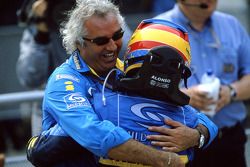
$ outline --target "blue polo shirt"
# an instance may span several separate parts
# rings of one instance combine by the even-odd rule
[[[91,70],[81,58],[79,52],[75,51],[71,56],[67,62],[63,64],[54,71],[50,77],[46,87],[43,103],[43,134],[45,135],[70,136],[81,145],[96,155],[106,157],[109,150],[114,147],[123,143],[130,139],[131,137],[125,130],[113,124],[112,122],[104,120],[105,121],[100,120],[95,112],[91,102],[92,97],[91,94],[91,89],[94,89],[97,85],[101,86],[101,83],[97,82],[87,75]],[[57,124],[63,129],[65,133],[52,128]],[[122,63],[117,60],[117,68],[121,68]]]
[[[155,17],[158,19],[163,19],[171,21],[183,26],[189,31],[189,39],[191,47],[191,53],[192,57],[191,64],[192,76],[188,80],[188,87],[199,84],[201,77],[206,71],[208,69],[212,69],[217,77],[219,77],[222,85],[230,84],[238,80],[242,76],[250,74],[250,40],[246,31],[238,21],[236,18],[230,15],[216,11],[212,15],[205,25],[202,31],[197,31],[191,26],[189,21],[179,8],[177,4],[173,9]],[[219,128],[226,127],[230,127],[245,119],[247,110],[242,101],[235,101],[221,109],[212,119]]]

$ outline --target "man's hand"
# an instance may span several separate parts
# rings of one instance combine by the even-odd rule
[[[231,97],[230,92],[230,88],[227,86],[223,85],[220,87],[219,98],[217,104],[216,111],[218,111],[222,109],[222,108],[230,103]]]
[[[36,0],[32,6],[32,11],[36,17],[38,17],[43,18],[45,14],[45,12],[48,6],[47,2],[44,0],[38,0],[37,2]],[[48,28],[47,24],[45,22],[41,22],[36,25],[36,26],[38,30],[39,31],[43,32],[47,32],[49,31]]]
[[[187,89],[182,89],[182,91],[190,97],[190,101],[189,104],[194,107],[200,110],[205,111],[209,111],[208,106],[212,104],[213,104],[217,103],[213,101],[212,98],[208,98],[207,95],[207,93],[199,90],[199,85],[197,85],[192,87],[191,87]]]
[[[150,135],[146,138],[152,141],[152,145],[156,146],[160,146],[164,150],[172,152],[179,152],[195,146],[198,145],[199,139],[199,132],[195,129],[190,128],[178,122],[169,119],[165,119],[167,120],[164,120],[166,124],[172,127],[172,129],[167,128],[163,127],[159,127],[153,126],[148,128],[150,129],[148,130],[161,133],[161,135]]]

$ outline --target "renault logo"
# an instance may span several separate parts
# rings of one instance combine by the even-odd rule
[[[163,114],[162,110],[166,110],[166,109],[158,105],[150,103],[139,103],[141,104],[136,104],[131,107],[131,112],[135,115],[139,117],[144,120],[146,121],[142,122],[135,122],[138,124],[146,128],[149,128],[147,127],[152,126],[152,122],[158,122],[160,124],[164,124],[163,126],[166,127],[166,126],[163,122],[163,119],[171,119],[170,117],[164,114]],[[159,110],[159,112],[147,110],[145,111],[142,110],[146,108],[158,108]]]

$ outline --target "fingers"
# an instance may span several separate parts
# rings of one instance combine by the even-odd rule
[[[165,147],[167,149],[169,147],[176,147],[173,143],[169,142],[161,142],[157,141],[153,141],[150,143],[154,146],[163,147],[161,148]]]
[[[169,152],[173,152],[177,153],[181,151],[183,151],[179,148],[174,146],[172,147],[162,147],[162,150]]]
[[[199,96],[195,95],[191,97],[190,101],[190,105],[192,105],[194,107],[200,109],[198,110],[202,110],[204,111],[208,110],[208,106],[211,104],[216,103],[210,98]]]
[[[153,141],[157,141],[161,142],[162,141],[166,142],[167,141],[171,141],[172,137],[171,136],[161,135],[149,135],[148,134],[147,139]],[[159,144],[158,146],[160,146]]]
[[[198,86],[194,86],[196,87],[191,87],[188,94],[190,96],[190,100],[189,104],[196,108],[200,110],[204,110],[204,111],[208,110],[208,106],[211,104],[215,103],[212,99],[207,97],[207,93],[199,90]]]
[[[179,152],[183,150],[182,148],[175,144],[171,142],[165,142],[153,141],[150,143],[154,146],[163,148],[162,149],[162,150],[172,152]]]
[[[207,98],[205,92],[203,92],[199,91],[196,87],[193,87],[191,91],[190,89],[191,94],[190,105],[191,105],[196,108],[200,110],[207,111],[209,110],[208,106],[212,104],[217,104],[216,107],[216,111],[218,111],[222,108],[230,103],[230,90],[227,86],[223,85],[220,88],[219,98],[218,101],[213,101],[212,98]]]
[[[159,126],[161,127],[152,126],[148,128],[148,130],[160,133],[164,135],[169,135],[170,133],[170,129],[165,127]]]
[[[230,89],[226,86],[222,85],[224,86],[221,86],[219,95],[219,99],[217,103],[216,111],[218,111],[222,108],[230,103],[230,97],[231,99],[230,93]]]
[[[165,124],[170,126],[173,127],[177,127],[184,126],[182,123],[175,121],[171,119],[164,119]]]
[[[183,149],[176,144],[172,142],[166,142],[171,140],[166,138],[165,139],[161,138],[162,137],[155,135],[151,135],[149,139],[154,141],[151,142],[151,145],[158,147],[160,147],[163,149],[161,150],[172,152],[179,152],[183,150]],[[158,141],[155,141],[156,140]]]
[[[151,131],[157,132],[163,135],[168,135],[172,136],[173,131],[172,133],[171,130],[172,132],[174,128],[182,127],[185,126],[181,123],[170,119],[165,119],[164,121],[166,125],[170,126],[171,127],[173,128],[171,129],[165,126],[161,126],[157,127],[158,126],[152,126],[147,129]]]

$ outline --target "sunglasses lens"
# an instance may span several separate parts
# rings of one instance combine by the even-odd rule
[[[94,38],[93,43],[96,43],[98,45],[103,45],[108,43],[110,39],[106,37],[100,37],[95,39]]]
[[[107,44],[110,40],[110,38],[104,37],[98,37],[96,38],[92,40],[93,39],[83,38],[84,39],[90,41],[93,43],[94,43],[100,46],[103,45]],[[120,30],[113,35],[112,39],[115,41],[120,39],[120,37],[121,39],[124,33],[124,31],[122,29]]]
[[[118,40],[123,37],[124,32],[125,31],[121,30],[117,32],[113,35],[112,39],[115,41]]]

